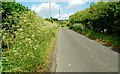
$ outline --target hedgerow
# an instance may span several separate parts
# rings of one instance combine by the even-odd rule
[[[57,24],[46,21],[42,18],[38,16],[33,12],[31,11],[27,8],[18,3],[12,2],[6,2],[2,4],[2,15],[6,15],[2,17],[2,37],[2,71],[5,72],[19,72],[17,71],[24,72],[31,72],[35,71],[35,67],[39,64],[41,66],[40,69],[43,69],[44,63],[42,62],[45,62],[44,57],[46,53],[50,47],[51,41],[54,37],[55,38],[58,27]]]
[[[114,50],[120,52],[120,23],[119,25],[120,21],[120,1],[118,2],[105,2],[91,3],[90,7],[85,9],[86,10],[82,10],[77,12],[73,14],[69,17],[69,28],[74,30],[86,36],[87,36],[92,39],[97,40],[104,42],[108,45],[113,47]],[[80,24],[76,26],[75,25],[76,23]]]

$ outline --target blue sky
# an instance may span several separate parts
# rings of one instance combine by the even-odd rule
[[[51,16],[55,18],[58,18],[59,20],[59,8],[61,11],[61,16],[60,14],[61,18],[62,19],[68,19],[70,15],[80,10],[84,10],[84,9],[89,7],[91,2],[79,0],[72,0],[74,1],[71,0],[71,2],[51,2]],[[27,7],[33,11],[34,11],[40,16],[44,18],[48,18],[49,16],[49,3],[47,2],[18,2],[21,4]]]

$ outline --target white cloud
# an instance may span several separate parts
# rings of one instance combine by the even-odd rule
[[[70,0],[15,0],[18,2],[68,2]],[[8,0],[8,1],[9,1],[10,0]]]
[[[43,16],[41,17],[49,16],[49,3],[44,3],[37,5],[33,5],[31,10],[36,12],[38,15]],[[53,14],[57,14],[59,9],[62,9],[59,4],[55,3],[51,3],[51,16]]]
[[[74,13],[70,13],[68,14],[60,14],[62,15],[56,14],[54,17],[54,18],[66,20],[69,19],[69,16]]]
[[[88,2],[98,2],[100,0],[69,0],[68,8],[71,9],[75,9],[82,5],[83,5]]]
[[[59,14],[57,14],[52,18],[56,18],[59,19]]]
[[[18,2],[68,2],[72,0],[70,0],[15,0]],[[92,1],[101,1],[99,0],[89,0],[89,2]],[[101,0],[104,1],[115,1],[113,0]],[[120,0],[115,0],[118,1]],[[7,0],[9,1],[11,0]],[[74,1],[75,0],[73,0],[73,1]],[[84,1],[85,0],[83,0],[83,1]]]
[[[69,19],[69,17],[72,13],[68,14],[64,14],[62,15],[62,19]]]
[[[68,11],[74,9],[74,11],[80,10],[80,6],[85,4],[87,2],[96,2],[100,0],[68,0],[68,4],[67,7],[65,7],[61,6],[57,3],[52,2],[51,5],[51,16],[54,16],[54,18],[59,18],[59,14],[57,13],[59,13],[59,9],[61,9],[62,12],[67,12],[68,9]],[[45,17],[49,17],[49,3],[44,3],[46,2],[42,3],[38,5],[33,5],[31,10],[36,12],[36,13],[42,17],[47,18]],[[61,14],[61,19],[68,19],[70,15],[71,14],[63,13],[65,14]],[[66,8],[65,9],[65,10],[62,9]]]
[[[85,4],[87,0],[73,0],[69,1],[69,3],[68,8],[72,8],[72,9],[76,8],[81,5]]]

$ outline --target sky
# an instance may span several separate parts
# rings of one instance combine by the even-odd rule
[[[51,2],[51,16],[54,18],[66,20],[69,19],[69,16],[74,13],[81,10],[85,10],[84,9],[89,7],[91,3],[90,1],[86,0],[72,0],[68,1],[64,2],[65,1],[59,2]],[[20,3],[20,0],[19,1],[17,0],[15,1],[18,2],[23,5],[27,7],[33,11],[34,11],[40,16],[44,18],[48,18],[50,16],[49,9],[49,2],[46,1],[45,3],[45,1],[41,2],[43,1],[39,1],[27,2],[28,1],[25,2],[21,1]],[[59,13],[59,9],[60,11],[60,16]]]

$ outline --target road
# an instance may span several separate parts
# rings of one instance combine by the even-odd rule
[[[73,31],[68,29],[60,28],[58,35],[58,37],[56,41],[54,52],[54,60],[53,64],[52,71],[59,72],[118,72],[118,53],[113,51],[109,48],[104,46],[97,42],[88,38]]]

